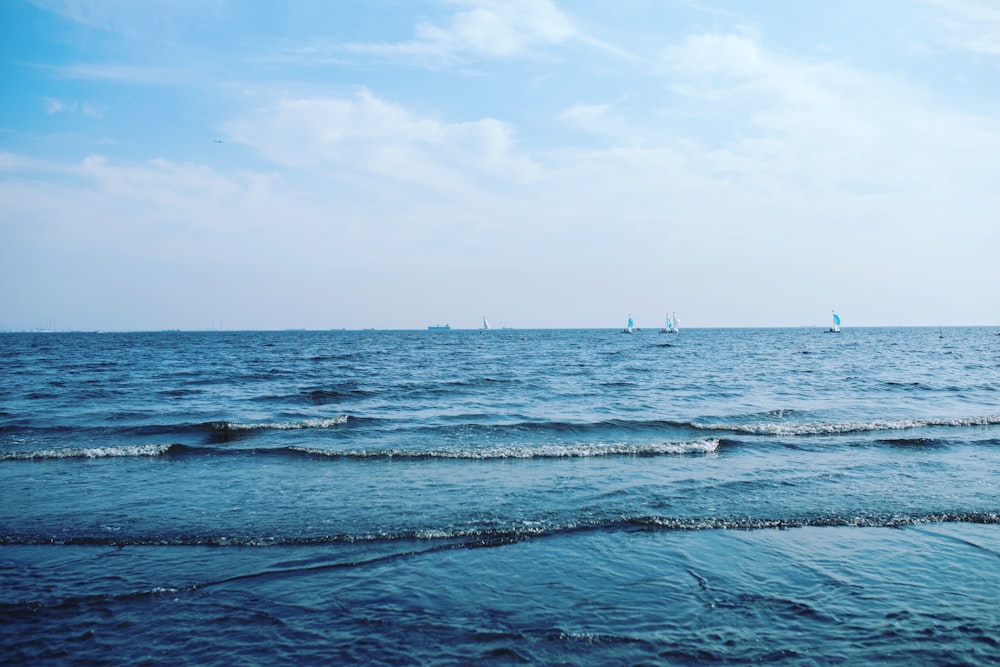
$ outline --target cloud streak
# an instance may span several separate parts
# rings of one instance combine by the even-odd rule
[[[413,38],[403,41],[354,41],[338,42],[322,39],[305,46],[285,50],[281,57],[308,62],[342,62],[349,58],[396,60],[434,68],[461,66],[482,61],[561,58],[558,48],[570,44],[578,44],[624,59],[635,59],[632,54],[584,31],[571,16],[549,0],[455,0],[447,4],[455,7],[455,12],[435,21],[424,20],[413,25]]]

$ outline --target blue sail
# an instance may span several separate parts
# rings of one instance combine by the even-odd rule
[[[833,316],[833,321],[835,326],[840,326],[841,322],[840,318],[838,314],[834,313]]]

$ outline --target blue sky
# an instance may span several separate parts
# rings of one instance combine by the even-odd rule
[[[0,329],[419,328],[438,322],[476,328],[485,313],[496,327],[621,327],[630,312],[640,327],[659,327],[669,310],[686,326],[826,326],[835,307],[846,326],[997,324],[1000,313],[1000,5],[982,0],[840,1],[836,2],[672,0],[250,1],[6,0],[0,11]]]

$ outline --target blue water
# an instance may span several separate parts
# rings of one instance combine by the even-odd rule
[[[0,662],[7,664],[374,664],[991,664],[1000,661],[1000,340],[994,328],[878,329],[826,333],[819,329],[641,331],[628,336],[612,330],[0,334]]]

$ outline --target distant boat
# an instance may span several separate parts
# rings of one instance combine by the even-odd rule
[[[447,324],[437,324],[428,326],[428,330],[450,330],[450,325],[446,323]]]
[[[483,317],[483,324],[482,329],[483,331],[487,331],[491,330],[491,327],[485,315]]]
[[[666,315],[666,323],[664,328],[660,330],[660,333],[679,333],[679,328],[678,321],[675,313]]]
[[[634,327],[634,322],[632,317],[629,313],[629,315],[626,328],[621,332],[624,333],[629,334],[633,333]]]
[[[832,315],[833,323],[832,327],[830,328],[828,332],[835,333],[840,333],[841,329],[840,327],[841,323],[840,316],[835,312],[837,311],[832,311]]]

